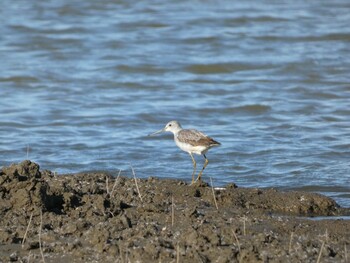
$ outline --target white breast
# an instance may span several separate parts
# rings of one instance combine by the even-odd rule
[[[175,142],[178,147],[182,150],[189,153],[194,153],[199,155],[204,154],[205,154],[208,149],[204,146],[193,146],[189,144],[181,142],[175,139]]]

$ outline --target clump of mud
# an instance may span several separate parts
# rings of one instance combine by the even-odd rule
[[[349,213],[348,209],[340,208],[333,200],[322,195],[302,192],[282,192],[272,189],[257,189],[239,188],[232,183],[222,190],[215,190],[204,183],[189,185],[182,181],[152,178],[136,180],[136,184],[134,178],[114,177],[106,173],[83,173],[57,176],[49,171],[40,171],[39,165],[28,160],[21,163],[2,168],[0,172],[0,262],[34,262],[44,257],[46,262],[219,262],[315,262],[319,257],[324,262],[344,262],[346,258],[350,258],[350,222],[346,220],[327,220],[317,221],[301,218],[301,216],[328,216]]]

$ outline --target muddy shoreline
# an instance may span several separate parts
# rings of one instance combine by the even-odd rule
[[[0,169],[0,262],[37,262],[43,258],[48,262],[301,262],[350,262],[350,220],[340,220],[328,219],[316,221],[303,216],[333,216],[350,215],[350,209],[340,207],[333,199],[317,194],[302,192],[283,192],[272,189],[259,189],[241,188],[229,183],[224,189],[213,189],[205,183],[190,185],[183,181],[153,178],[139,179],[112,176],[107,173],[81,173],[69,175],[56,175],[50,171],[40,169],[39,165],[29,160]]]

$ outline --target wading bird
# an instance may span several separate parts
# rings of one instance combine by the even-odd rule
[[[211,138],[199,131],[194,129],[182,129],[180,123],[176,121],[169,121],[164,128],[149,135],[150,136],[163,132],[172,132],[174,135],[174,139],[177,146],[182,150],[189,153],[192,159],[193,164],[192,183],[195,183],[194,177],[196,170],[196,162],[193,156],[193,154],[203,155],[205,159],[204,165],[201,171],[200,171],[196,180],[201,180],[201,176],[209,161],[205,155],[210,148],[221,145],[220,143]]]

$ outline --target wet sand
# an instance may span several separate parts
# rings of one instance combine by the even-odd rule
[[[301,262],[350,262],[350,220],[334,219],[328,216],[342,216],[350,214],[350,208],[341,208],[333,199],[317,194],[302,192],[283,192],[272,189],[259,189],[241,188],[232,183],[223,189],[213,189],[205,183],[190,185],[183,181],[153,178],[139,179],[120,177],[116,178],[107,173],[81,173],[66,175],[56,175],[50,171],[39,169],[39,165],[30,161],[24,161],[19,164],[3,167],[0,173],[0,262],[37,262],[43,258],[48,262]],[[313,220],[318,216],[327,216],[324,220]]]

